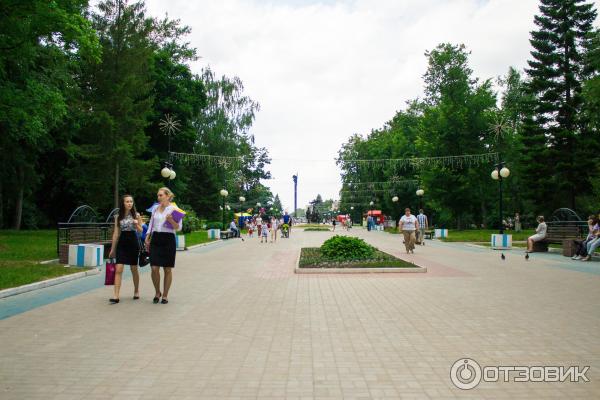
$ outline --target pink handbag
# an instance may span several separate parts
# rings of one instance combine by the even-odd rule
[[[112,260],[107,260],[105,267],[105,285],[114,285],[116,269],[116,263]]]

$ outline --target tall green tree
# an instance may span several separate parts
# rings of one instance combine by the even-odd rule
[[[71,179],[80,192],[84,201],[106,208],[111,204],[118,208],[119,196],[125,191],[133,193],[143,191],[148,180],[153,160],[145,160],[140,157],[146,149],[148,140],[145,130],[152,112],[153,98],[152,59],[155,49],[151,37],[155,31],[154,21],[146,15],[144,2],[130,3],[126,0],[105,0],[98,5],[98,11],[92,15],[93,28],[97,31],[102,49],[101,63],[87,65],[82,76],[82,85],[89,112],[73,145],[76,156],[76,167],[72,171]]]
[[[426,54],[428,58],[428,69],[424,76],[426,96],[419,150],[425,156],[434,157],[488,152],[490,140],[488,133],[490,125],[490,112],[496,108],[496,99],[489,79],[480,84],[473,76],[468,61],[469,54],[464,45],[441,44]],[[477,187],[481,190],[490,186],[489,169],[474,168],[464,165],[458,165],[451,168],[434,168],[422,172],[424,184],[431,197],[439,209],[450,211],[459,229],[469,223],[483,223],[481,219],[486,212],[485,205],[481,200],[484,193],[473,194]]]
[[[92,62],[97,60],[99,53],[98,41],[84,13],[88,2],[81,0],[30,1],[2,0],[0,4],[1,14],[0,27],[0,150],[3,155],[0,162],[0,227],[5,226],[4,211],[8,210],[12,215],[12,227],[19,230],[21,226],[24,203],[37,187],[39,180],[38,168],[44,169],[39,164],[39,155],[56,145],[50,131],[61,123],[68,110],[68,93],[74,84],[72,79],[81,60]],[[5,193],[9,199],[5,203]]]
[[[544,185],[552,186],[552,195],[548,204],[553,207],[564,206],[565,201],[571,208],[576,209],[576,198],[589,192],[591,186],[590,177],[586,171],[586,165],[580,161],[588,154],[589,146],[593,144],[589,139],[589,133],[580,117],[583,102],[582,91],[582,82],[588,73],[585,67],[584,59],[585,49],[589,46],[590,36],[597,13],[592,3],[581,0],[540,0],[539,13],[534,20],[537,29],[531,32],[532,59],[528,61],[529,67],[526,71],[529,77],[528,89],[534,99],[532,103],[533,115],[526,125],[523,135],[526,160],[542,159],[547,178],[541,181],[534,181],[538,178],[532,169],[541,163],[532,164],[529,170],[531,177],[528,183],[533,187]]]

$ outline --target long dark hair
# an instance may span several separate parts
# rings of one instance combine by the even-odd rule
[[[133,201],[134,200],[132,195],[126,194],[121,197],[119,208],[119,212],[117,222],[119,222],[124,219],[126,215],[125,212],[126,212],[125,207],[125,200],[127,197],[131,197]],[[135,201],[132,208],[130,212],[134,219],[137,214],[137,212],[135,206]]]

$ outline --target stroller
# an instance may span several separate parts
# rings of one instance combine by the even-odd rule
[[[282,238],[289,238],[289,225],[287,224],[283,224],[281,227],[282,234],[281,235]]]

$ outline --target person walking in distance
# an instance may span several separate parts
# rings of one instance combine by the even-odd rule
[[[418,234],[418,241],[421,245],[425,245],[424,238],[425,230],[428,229],[428,219],[426,215],[424,214],[423,209],[420,209],[418,214],[417,217],[419,227]]]
[[[163,304],[167,304],[169,292],[172,282],[172,271],[175,267],[176,249],[176,232],[181,231],[182,227],[182,220],[176,222],[173,218],[172,214],[176,207],[170,204],[174,196],[169,188],[164,187],[158,190],[157,197],[159,205],[154,211],[150,220],[148,234],[146,238],[146,246],[150,252],[151,275],[155,290],[155,296],[153,301],[156,305],[159,301]],[[162,266],[164,273],[164,284],[162,294],[160,291],[160,269]]]
[[[138,233],[143,232],[141,216],[136,210],[133,197],[130,195],[125,195],[121,198],[119,212],[115,217],[115,223],[112,240],[112,244],[109,258],[116,258],[116,266],[114,288],[114,297],[110,299],[110,304],[115,304],[119,303],[121,283],[124,265],[129,265],[131,270],[134,284],[134,300],[139,299],[139,282],[138,257],[140,249],[139,244]]]
[[[411,214],[410,208],[405,208],[405,214],[400,220],[400,229],[403,233],[406,251],[406,253],[414,253],[415,243],[416,238],[415,233],[419,228],[419,223],[416,217]]]

